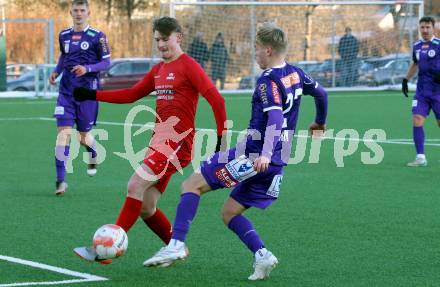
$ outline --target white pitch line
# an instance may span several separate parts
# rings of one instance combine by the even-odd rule
[[[330,137],[323,137],[322,140],[338,140],[343,141],[366,142],[370,142],[387,144],[404,145],[413,145],[412,139],[390,139],[382,141],[380,140],[369,139],[365,140],[360,138],[352,138]],[[33,121],[37,120],[46,121],[55,121],[55,118],[39,117],[25,117],[21,118],[0,118],[0,121],[18,121],[22,120],[27,121]],[[154,127],[154,124],[134,124],[136,123],[129,124],[118,122],[98,121],[97,124],[99,125],[122,126],[126,126],[143,127],[146,125],[149,127]],[[425,146],[440,146],[440,143],[430,143],[430,141],[440,141],[439,139],[429,139],[425,144]],[[299,138],[308,138],[311,136],[305,135],[299,135],[295,134],[294,137]],[[196,128],[197,131],[217,131],[212,129]],[[228,130],[232,133],[238,134],[242,133],[242,131]]]
[[[61,281],[37,282],[26,282],[18,283],[0,284],[0,287],[13,286],[20,286],[43,285],[47,285],[66,284],[87,282],[104,281],[108,280],[108,278],[98,276],[74,271],[63,268],[58,267],[36,262],[22,259],[8,256],[0,255],[0,260],[4,260],[10,262],[29,266],[62,274],[74,277],[78,277],[82,279],[65,280]]]
[[[401,95],[397,94],[365,94],[353,96],[341,95],[333,95],[329,94],[329,99],[354,99],[358,98],[377,97],[401,97]],[[31,105],[35,104],[39,105],[48,104],[54,105],[57,101],[45,101],[31,100],[33,101],[14,102],[10,102],[2,103],[0,100],[0,106],[5,105],[27,104]],[[223,98],[227,101],[230,100],[250,100],[252,97],[252,95],[245,96],[241,95],[237,96],[227,96]],[[148,97],[144,99],[149,102],[151,101],[155,101],[157,99],[152,97]],[[304,98],[313,98],[310,96],[304,96]]]

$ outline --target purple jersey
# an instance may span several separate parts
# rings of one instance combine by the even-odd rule
[[[434,76],[436,73],[440,73],[440,39],[433,37],[431,41],[425,41],[420,40],[413,44],[413,51],[412,55],[414,63],[416,63],[418,67],[418,76],[416,94],[416,99],[422,97],[433,97],[440,96],[440,83],[436,83],[434,80]]]
[[[110,51],[104,33],[87,26],[83,31],[76,32],[71,28],[60,31],[59,40],[61,54],[59,62],[55,71],[60,74],[63,73],[60,85],[60,94],[71,95],[75,87],[82,87],[97,90],[99,87],[99,71],[109,66],[107,65],[100,65],[101,62],[109,63],[110,55]],[[77,65],[82,65],[86,67],[87,73],[82,76],[78,77],[70,70]]]
[[[254,92],[252,100],[252,112],[249,129],[258,131],[261,137],[254,135],[249,135],[246,142],[246,155],[255,154],[261,154],[263,148],[265,132],[268,119],[267,112],[274,109],[278,109],[283,111],[284,121],[282,128],[280,140],[276,143],[271,160],[271,164],[282,166],[286,165],[289,157],[285,158],[287,156],[281,153],[284,143],[289,145],[284,150],[288,150],[288,155],[290,155],[292,140],[298,117],[301,98],[302,95],[311,95],[320,94],[321,90],[318,83],[300,69],[289,64],[284,65],[266,70],[262,74],[257,81],[257,86]]]

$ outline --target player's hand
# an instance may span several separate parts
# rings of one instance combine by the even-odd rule
[[[326,125],[324,124],[319,124],[315,122],[314,122],[310,124],[309,128],[309,132],[312,137],[313,138],[317,138],[322,137],[326,130]]]
[[[264,156],[259,156],[254,162],[253,167],[255,171],[259,173],[260,172],[264,172],[268,169],[270,161],[270,160],[268,157]]]
[[[87,73],[87,71],[86,67],[85,67],[81,65],[78,65],[74,66],[71,70],[71,72],[75,74],[78,78],[79,77]]]
[[[406,98],[407,96],[408,98],[408,79],[404,78],[402,81],[402,91]]]
[[[78,88],[74,88],[73,95],[73,96],[76,101],[95,100],[96,100],[96,90],[92,90],[80,87]]]
[[[53,72],[49,77],[49,82],[51,85],[55,85],[57,77],[59,76],[59,74],[55,72]]]

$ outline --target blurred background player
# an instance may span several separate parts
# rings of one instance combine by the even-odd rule
[[[327,113],[327,93],[321,86],[301,70],[285,62],[287,38],[284,32],[273,24],[266,23],[257,31],[256,44],[256,60],[263,72],[257,81],[257,85],[252,98],[252,112],[249,128],[252,134],[248,135],[244,148],[239,145],[225,153],[216,153],[202,164],[201,170],[194,172],[182,185],[182,194],[176,213],[172,238],[169,244],[149,259],[144,262],[144,266],[169,265],[178,259],[184,259],[188,254],[184,243],[190,224],[194,218],[199,204],[200,196],[212,190],[228,187],[234,188],[223,206],[222,215],[223,221],[240,239],[249,249],[255,257],[254,272],[248,279],[253,280],[265,279],[278,262],[277,258],[268,250],[250,221],[242,213],[251,207],[265,209],[277,199],[283,175],[283,167],[287,164],[290,154],[293,135],[296,126],[302,94],[314,96],[317,113],[315,120],[310,126],[311,131],[324,131]]]
[[[171,238],[171,224],[163,212],[157,207],[157,203],[169,182],[172,175],[189,164],[192,157],[192,149],[195,131],[194,122],[199,93],[203,95],[211,106],[216,120],[218,140],[216,150],[219,150],[222,135],[226,119],[225,103],[223,98],[202,68],[195,60],[183,52],[180,45],[183,39],[182,28],[175,18],[163,17],[154,21],[153,25],[154,39],[163,61],[152,68],[145,77],[131,88],[127,89],[103,91],[97,91],[81,88],[75,89],[74,94],[76,101],[93,100],[115,103],[132,103],[156,91],[156,107],[157,117],[153,136],[151,140],[144,160],[140,167],[134,172],[128,183],[128,194],[115,224],[122,227],[127,233],[140,216],[151,230],[167,245]],[[99,260],[93,248],[79,247],[73,251],[79,256],[90,261],[98,261],[105,264],[111,262]],[[186,135],[182,140],[182,135]]]
[[[49,76],[49,82],[55,85],[56,78],[62,73],[57,104],[55,108],[54,117],[56,118],[58,130],[55,151],[55,160],[57,180],[55,194],[63,195],[68,187],[65,178],[66,171],[65,166],[69,156],[69,151],[71,131],[75,123],[80,136],[80,144],[85,146],[89,154],[88,175],[93,177],[96,173],[96,147],[94,139],[90,132],[96,123],[98,108],[97,101],[76,102],[72,95],[74,87],[83,87],[95,90],[99,88],[99,72],[107,69],[110,64],[110,53],[105,35],[101,32],[90,27],[88,21],[90,14],[88,0],[73,0],[70,11],[73,21],[73,27],[61,31],[59,35],[60,55],[55,71]]]
[[[424,122],[432,109],[440,128],[440,39],[433,36],[434,31],[435,21],[433,17],[426,16],[419,19],[419,29],[422,39],[414,43],[412,53],[413,63],[409,68],[406,76],[402,82],[402,91],[407,98],[408,96],[408,81],[418,72],[417,86],[415,95],[412,103],[413,125],[413,138],[416,150],[416,157],[414,161],[408,163],[407,165],[411,167],[419,167],[428,165],[424,150],[424,143],[425,139],[424,130]]]

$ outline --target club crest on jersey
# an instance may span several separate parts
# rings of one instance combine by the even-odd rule
[[[169,75],[165,78],[168,80],[174,80],[175,78],[174,73],[169,73]]]
[[[428,56],[431,58],[435,57],[436,53],[435,50],[432,49],[428,51]]]
[[[81,42],[81,45],[80,46],[82,50],[87,50],[89,47],[89,43],[87,42]]]

